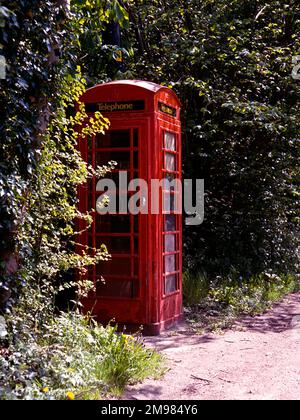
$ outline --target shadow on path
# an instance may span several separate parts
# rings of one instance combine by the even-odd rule
[[[166,357],[168,369],[164,377],[157,380],[149,378],[143,383],[128,387],[121,400],[205,400],[214,399],[218,400],[233,399],[270,399],[274,400],[299,399],[300,385],[300,356],[299,352],[300,334],[300,293],[287,296],[280,302],[274,305],[272,309],[261,315],[253,317],[245,316],[238,319],[233,328],[226,331],[220,335],[210,333],[203,335],[194,335],[186,323],[179,324],[176,329],[166,331],[159,336],[153,337],[145,337],[145,342],[150,346],[162,351]]]
[[[150,337],[145,337],[145,342],[153,347],[159,351],[177,349],[183,349],[187,346],[189,347],[193,346],[197,346],[211,342],[217,338],[217,336],[212,334],[198,335],[192,334],[188,329],[189,327],[183,322],[176,327],[171,331],[163,332],[160,336]]]
[[[139,388],[139,398],[135,397],[134,393],[134,389],[133,387],[133,392],[131,392],[131,387],[128,387],[126,393],[126,399],[129,400],[136,400],[145,399],[156,400],[160,398],[157,398],[161,395],[162,391],[162,386],[156,385],[158,386],[151,385],[147,384],[149,385],[140,385]]]
[[[274,304],[272,309],[261,315],[254,316],[254,317],[249,316],[245,316],[239,319],[235,324],[235,326],[241,327],[245,328],[250,331],[254,331],[262,333],[270,333],[268,332],[281,333],[288,330],[293,329],[292,322],[294,316],[299,315],[299,307],[300,299],[299,294],[291,294],[281,302]]]

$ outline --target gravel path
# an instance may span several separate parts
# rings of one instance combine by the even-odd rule
[[[186,400],[233,399],[237,400],[246,399],[274,400],[293,399],[300,400],[300,293],[287,296],[281,303],[274,305],[273,309],[260,316],[242,318],[235,325],[233,329],[227,331],[222,335],[209,334],[200,336],[189,334],[187,327],[183,324],[175,331],[167,332],[158,337],[147,337],[146,342],[164,354],[167,358],[169,370],[161,380],[147,380],[143,383],[128,388],[123,399],[170,400]]]

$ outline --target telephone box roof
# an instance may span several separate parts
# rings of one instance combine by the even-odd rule
[[[178,102],[178,106],[180,106],[180,102],[175,92],[171,89],[165,86],[160,85],[152,82],[141,80],[118,80],[115,81],[99,84],[88,89],[86,91],[82,97],[82,101],[83,100],[90,98],[90,94],[99,90],[116,87],[117,88],[119,87],[125,89],[127,86],[127,89],[131,87],[134,89],[138,88],[139,89],[145,90],[154,94],[154,95],[160,91],[165,91],[172,95],[176,100]]]
[[[156,83],[140,80],[116,80],[118,81],[106,82],[108,83],[99,84],[87,90],[88,91],[92,89],[98,88],[103,86],[126,85],[138,87],[151,91],[155,93],[161,89],[165,89],[166,88]]]

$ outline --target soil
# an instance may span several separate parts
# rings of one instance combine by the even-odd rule
[[[202,335],[191,333],[187,324],[183,323],[173,330],[156,337],[149,337],[145,339],[147,345],[153,347],[165,355],[169,370],[160,380],[149,379],[140,384],[128,387],[122,399],[129,400],[135,399],[142,400],[254,400],[300,400],[300,292],[287,296],[284,300],[274,305],[272,309],[264,314],[255,317],[245,316],[237,321],[231,329],[226,331],[222,335],[210,333]]]

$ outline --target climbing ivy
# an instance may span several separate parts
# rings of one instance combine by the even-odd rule
[[[80,255],[75,252],[76,233],[75,228],[76,219],[85,218],[87,228],[91,222],[91,216],[78,213],[76,206],[77,186],[95,174],[83,161],[77,149],[77,129],[81,127],[83,138],[108,129],[108,121],[99,113],[89,120],[82,104],[76,112],[74,105],[86,88],[86,81],[82,74],[81,59],[86,53],[81,43],[82,37],[95,19],[94,29],[100,32],[110,20],[118,18],[122,21],[122,9],[115,0],[107,2],[105,8],[98,0],[69,2],[60,0],[31,0],[11,1],[3,0],[0,7],[1,25],[0,41],[6,62],[6,78],[1,80],[0,103],[1,110],[0,123],[1,138],[0,147],[0,256],[1,263],[0,302],[2,309],[9,309],[24,287],[44,288],[44,297],[52,309],[56,280],[71,268],[81,268],[100,259],[107,258],[106,248],[96,251],[95,258],[89,257],[87,249]],[[40,312],[46,313],[45,308],[41,305]],[[95,20],[96,9],[100,19]],[[98,173],[104,174],[109,166]]]

